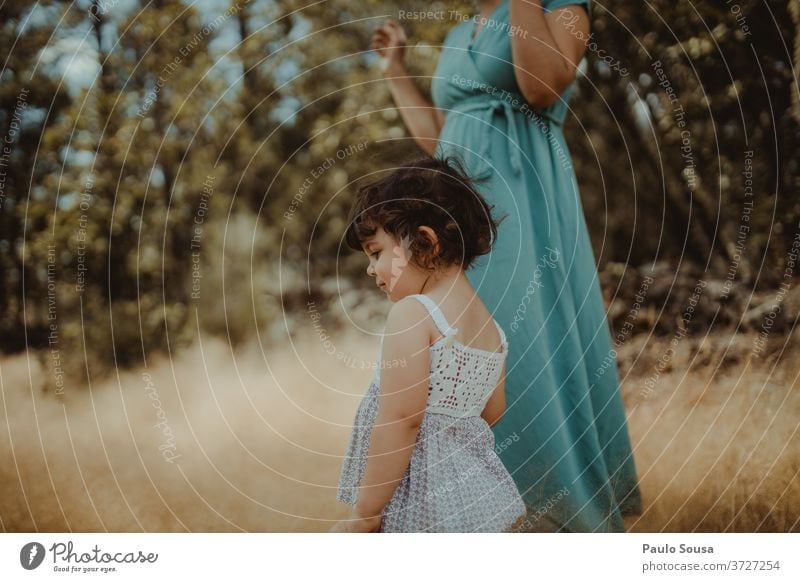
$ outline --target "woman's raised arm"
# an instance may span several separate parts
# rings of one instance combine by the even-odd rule
[[[423,150],[432,155],[435,153],[439,135],[444,122],[444,114],[424,97],[405,67],[403,59],[407,38],[401,26],[392,20],[387,20],[386,24],[377,28],[373,35],[371,47],[382,57],[382,70],[391,92],[392,96],[409,131]]]

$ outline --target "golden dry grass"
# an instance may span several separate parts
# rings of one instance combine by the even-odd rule
[[[4,531],[326,531],[330,520],[343,516],[345,507],[335,502],[335,487],[352,416],[372,372],[349,368],[324,353],[321,343],[308,338],[262,356],[256,343],[233,355],[223,341],[205,339],[171,363],[167,358],[156,358],[147,365],[179,457],[169,464],[159,449],[170,442],[157,425],[159,418],[141,371],[127,371],[90,387],[68,382],[62,399],[38,390],[40,375],[35,359],[19,356],[4,359],[0,368],[3,397],[0,411],[0,516]],[[368,342],[341,341],[337,348],[368,361],[376,356]]]
[[[628,530],[638,532],[777,532],[800,531],[800,392],[797,342],[789,342],[781,355],[779,344],[769,357],[748,361],[755,336],[684,338],[652,392],[643,388],[645,378],[652,378],[655,363],[665,352],[665,343],[640,339],[623,351],[622,359],[633,361],[641,354],[622,384],[644,505],[643,514],[625,519]],[[778,344],[787,338],[772,338]]]
[[[0,364],[1,395],[0,408],[0,531],[323,531],[346,510],[334,500],[340,465],[355,408],[372,372],[360,364],[375,359],[376,344],[363,336],[339,338],[334,348],[356,361],[354,368],[327,354],[317,337],[308,336],[262,353],[256,342],[232,354],[224,342],[206,339],[172,361],[164,357],[152,359],[147,367],[154,386],[149,393],[141,370],[126,371],[88,387],[77,378],[67,383],[63,398],[41,391],[42,373],[33,357],[6,357]],[[720,348],[706,349],[687,337],[650,394],[643,398],[641,386],[665,344],[655,339],[636,338],[622,349],[623,390],[645,507],[643,515],[626,519],[630,531],[799,531],[800,510],[800,438],[800,393],[795,382],[797,349],[756,367],[740,362],[715,370]],[[166,445],[151,395],[157,393],[175,445],[176,463],[166,462],[158,447]],[[695,369],[684,373],[696,352]]]

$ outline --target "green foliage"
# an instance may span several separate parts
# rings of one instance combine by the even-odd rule
[[[22,93],[28,114],[12,148],[0,206],[0,348],[12,351],[29,346],[62,353],[61,363],[83,369],[85,348],[99,371],[144,360],[151,352],[171,351],[191,341],[198,330],[225,336],[234,344],[282,320],[287,309],[302,308],[308,296],[326,295],[331,277],[363,282],[364,261],[341,246],[345,221],[358,180],[419,152],[402,122],[368,48],[372,31],[385,17],[397,18],[396,4],[379,1],[308,4],[295,0],[216,3],[201,12],[194,3],[161,0],[152,8],[121,13],[116,3],[25,2],[3,4],[0,49],[6,65],[0,97],[2,137],[6,136]],[[655,259],[688,260],[724,276],[735,263],[737,280],[774,286],[781,274],[761,268],[765,264],[782,268],[800,216],[798,189],[798,115],[790,116],[793,83],[791,53],[797,32],[784,0],[740,6],[739,21],[728,3],[613,1],[594,5],[593,42],[565,130],[599,260],[644,264]],[[410,38],[407,63],[426,92],[450,20],[403,21]],[[63,67],[73,58],[98,72],[88,84],[79,87]],[[415,2],[402,9],[473,12],[473,3]],[[682,127],[654,66],[657,60],[683,111]],[[748,151],[752,152],[753,196],[747,198],[742,173]],[[737,248],[746,201],[754,201],[745,242]],[[598,50],[627,70],[625,76],[603,65]],[[691,166],[682,155],[688,131]],[[36,66],[42,56],[50,56],[51,66]]]

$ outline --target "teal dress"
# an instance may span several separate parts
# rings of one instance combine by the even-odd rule
[[[562,127],[574,83],[549,108],[536,110],[527,105],[514,78],[510,34],[522,34],[511,28],[508,1],[502,0],[473,40],[474,20],[465,20],[448,31],[432,84],[433,103],[446,114],[436,154],[458,156],[472,174],[487,178],[478,188],[500,215],[506,214],[491,253],[480,258],[466,276],[507,334],[509,345],[506,382],[507,412],[494,428],[495,448],[517,484],[528,509],[525,531],[624,532],[622,515],[641,513],[641,501],[613,350],[593,252]],[[544,10],[573,4],[589,5],[585,0],[542,0]]]

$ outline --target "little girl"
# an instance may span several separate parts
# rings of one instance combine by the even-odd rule
[[[489,252],[499,224],[492,218],[490,205],[478,194],[457,159],[424,158],[394,170],[390,175],[360,188],[348,222],[346,242],[352,249],[365,252],[369,258],[367,272],[393,303],[381,341],[381,352],[372,382],[357,411],[337,493],[337,500],[353,506],[350,515],[330,529],[335,532],[510,532],[525,517],[526,507],[512,478],[494,450],[492,427],[505,411],[504,377],[508,343],[503,331],[480,300],[464,273],[476,258]]]

